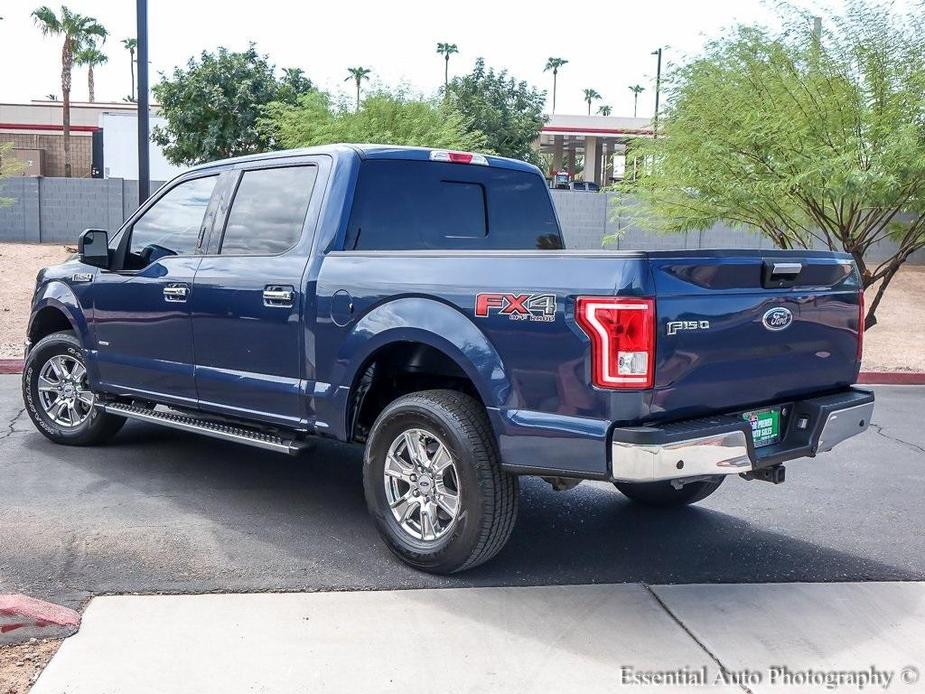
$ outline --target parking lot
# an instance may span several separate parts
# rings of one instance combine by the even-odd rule
[[[925,387],[880,387],[873,426],[867,433],[816,459],[788,464],[788,482],[779,486],[732,478],[714,495],[696,507],[674,511],[656,511],[634,507],[608,484],[585,484],[569,492],[555,492],[540,479],[523,479],[519,521],[509,544],[493,562],[468,573],[443,579],[415,572],[394,559],[379,540],[366,512],[362,494],[360,451],[322,441],[299,459],[130,422],[109,446],[95,448],[67,448],[54,445],[38,434],[22,410],[18,376],[1,376],[0,385],[0,592],[21,592],[76,607],[94,594],[123,593],[377,589],[623,582],[668,583],[925,580],[925,508],[921,502],[925,470],[925,430],[920,424]]]

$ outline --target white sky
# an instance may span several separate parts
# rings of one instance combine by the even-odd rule
[[[343,81],[348,66],[371,66],[375,80],[389,84],[404,82],[416,90],[432,94],[443,82],[443,60],[435,51],[437,41],[457,43],[460,53],[450,58],[450,76],[470,71],[476,57],[483,56],[489,66],[508,68],[513,75],[551,93],[551,74],[542,72],[548,56],[564,57],[570,61],[559,73],[557,113],[586,113],[581,91],[588,86],[601,93],[616,115],[632,115],[632,95],[627,87],[638,82],[647,88],[640,97],[639,116],[649,116],[653,110],[655,62],[651,50],[666,45],[665,61],[678,60],[702,47],[705,38],[716,36],[735,21],[774,23],[771,13],[757,0],[669,0],[637,2],[606,0],[507,2],[502,0],[424,1],[412,0],[331,2],[270,0],[149,0],[151,81],[201,51],[223,45],[231,49],[243,49],[250,40],[279,67],[301,67],[315,83],[330,91],[349,90]],[[43,38],[29,14],[45,0],[0,0],[0,102],[23,101],[60,93],[60,38]],[[70,9],[96,17],[111,31],[104,49],[111,61],[96,70],[96,99],[119,101],[130,92],[129,58],[120,41],[135,34],[134,0],[65,0]],[[72,99],[86,100],[86,70],[75,68]],[[48,2],[57,11],[59,2]]]

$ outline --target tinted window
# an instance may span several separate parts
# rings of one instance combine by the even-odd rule
[[[188,254],[193,252],[197,246],[200,229],[217,179],[216,175],[183,182],[171,189],[162,197],[133,224],[130,251],[139,255],[147,246],[156,245],[174,254]]]
[[[239,254],[272,255],[284,252],[293,246],[300,238],[314,183],[317,169],[313,166],[297,166],[246,171],[243,175],[233,200],[220,250],[222,255]]]
[[[368,160],[362,164],[344,248],[362,250],[472,249],[562,249],[561,237],[544,179],[537,174],[496,167],[420,161]]]

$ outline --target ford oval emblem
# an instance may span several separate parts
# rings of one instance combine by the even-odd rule
[[[780,331],[789,327],[793,320],[793,314],[789,309],[782,307],[775,307],[765,312],[762,319],[762,323],[768,330],[775,331]]]

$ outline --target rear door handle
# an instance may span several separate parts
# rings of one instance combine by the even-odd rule
[[[189,287],[187,284],[179,283],[175,283],[164,286],[163,295],[166,302],[186,302],[189,294]]]
[[[294,289],[290,286],[284,286],[273,285],[265,287],[263,294],[263,302],[266,307],[277,307],[288,308],[293,306],[294,296]]]

